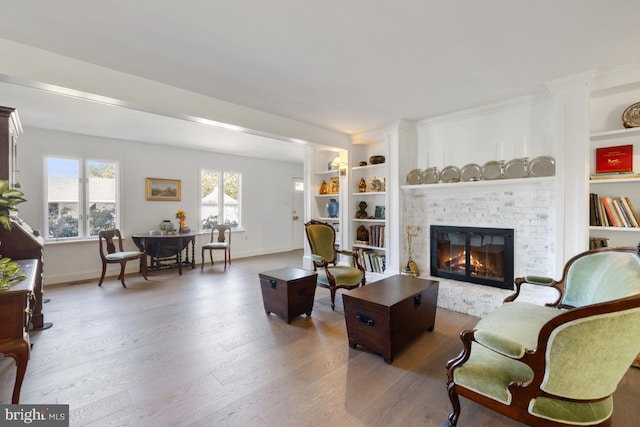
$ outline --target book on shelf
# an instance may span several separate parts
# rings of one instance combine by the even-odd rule
[[[368,272],[379,273],[383,273],[386,269],[386,258],[384,254],[377,253],[372,250],[362,250],[357,253],[359,263],[364,266],[365,270]]]
[[[626,173],[633,171],[633,145],[631,144],[616,146],[596,148],[596,163],[595,170],[596,174],[611,173],[621,172]]]
[[[594,193],[590,193],[590,225],[594,226],[615,227],[623,227],[636,228],[640,227],[640,217],[633,206],[629,197],[614,197],[600,196]]]

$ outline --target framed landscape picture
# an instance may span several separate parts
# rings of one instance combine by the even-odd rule
[[[181,201],[181,180],[154,178],[146,178],[146,200],[151,201]]]

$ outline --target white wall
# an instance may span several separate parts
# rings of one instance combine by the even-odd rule
[[[121,181],[121,229],[126,236],[155,229],[163,219],[175,220],[175,212],[180,207],[188,213],[187,223],[194,231],[198,223],[199,201],[199,170],[203,168],[240,172],[242,176],[242,207],[243,231],[234,232],[232,239],[232,258],[236,258],[292,250],[292,177],[303,177],[303,165],[170,147],[30,128],[26,128],[19,141],[19,159],[20,181],[28,202],[20,206],[20,216],[37,229],[43,230],[45,217],[43,187],[44,179],[43,175],[44,157],[50,155],[64,155],[90,157],[94,159],[112,159],[120,161]],[[47,284],[76,281],[99,277],[101,268],[97,241],[45,244],[45,276]],[[146,201],[145,177],[182,179],[182,200],[178,202]],[[127,272],[135,272],[138,268],[130,262]],[[196,261],[200,263],[200,247],[196,245]],[[136,248],[129,238],[125,244],[131,249]],[[117,266],[107,272],[116,275]],[[206,237],[199,237],[199,244]]]
[[[476,163],[480,165],[492,160],[508,160],[525,157],[525,137],[526,139],[526,156],[530,158],[542,155],[555,155],[554,138],[554,121],[553,98],[548,94],[520,98],[418,122],[418,168],[437,167],[441,170],[444,166],[453,165],[460,168],[469,163]]]

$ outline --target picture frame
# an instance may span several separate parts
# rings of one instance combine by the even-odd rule
[[[339,177],[331,177],[329,183],[329,187],[328,194],[339,194],[339,185],[340,187]]]
[[[151,178],[146,178],[146,201],[181,201],[181,180],[175,179]]]

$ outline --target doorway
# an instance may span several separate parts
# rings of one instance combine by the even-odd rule
[[[304,180],[301,178],[293,178],[292,191],[292,246],[293,250],[304,248]]]

